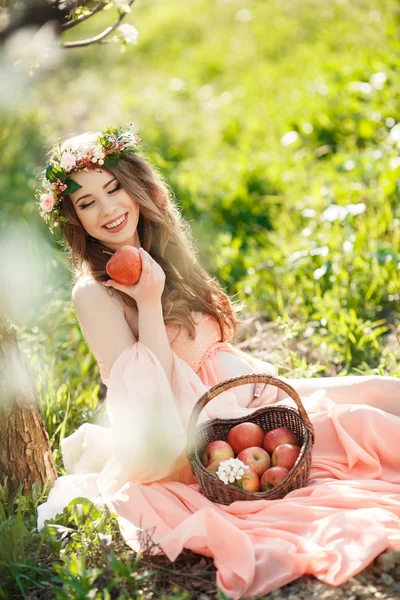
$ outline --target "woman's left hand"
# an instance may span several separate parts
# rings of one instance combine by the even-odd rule
[[[255,384],[254,393],[254,397],[252,401],[248,406],[248,408],[256,408],[265,405],[273,404],[276,401],[278,389],[275,386],[260,382]]]

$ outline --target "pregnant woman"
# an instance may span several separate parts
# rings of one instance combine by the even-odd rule
[[[66,476],[60,477],[37,512],[39,530],[74,498],[82,495],[117,514],[122,535],[132,550],[140,549],[138,527],[153,530],[153,539],[172,561],[186,548],[214,559],[218,585],[230,599],[253,598],[268,593],[306,573],[332,585],[340,585],[367,566],[379,554],[388,547],[400,549],[400,380],[390,377],[354,377],[287,380],[301,396],[316,433],[309,484],[279,500],[238,501],[226,506],[208,501],[193,477],[184,451],[189,418],[196,401],[214,384],[248,372],[277,375],[274,367],[233,347],[240,307],[227,296],[219,284],[199,264],[192,244],[188,223],[184,221],[163,179],[141,152],[140,139],[127,129],[111,129],[71,137],[51,151],[38,201],[41,215],[51,229],[60,227],[74,273],[72,300],[84,337],[100,368],[102,380],[107,387],[106,410],[100,422],[85,423],[61,443]],[[232,418],[251,414],[258,407],[275,403],[293,406],[293,401],[274,385],[247,384],[219,394],[201,411],[198,423],[217,417]],[[110,279],[105,268],[111,254],[126,244],[136,247],[141,254],[142,270],[138,283],[127,286]]]

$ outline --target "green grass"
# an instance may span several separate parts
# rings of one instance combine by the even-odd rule
[[[185,218],[191,223],[201,262],[235,298],[246,301],[248,312],[276,323],[282,340],[273,357],[281,375],[295,377],[376,373],[399,376],[400,222],[399,193],[399,135],[394,128],[400,120],[399,97],[400,90],[398,25],[399,15],[396,0],[373,0],[339,1],[192,0],[188,1],[137,0],[127,20],[139,29],[139,43],[122,54],[118,46],[108,45],[67,52],[60,67],[33,79],[23,98],[1,109],[0,154],[0,233],[16,222],[35,227],[52,252],[42,258],[45,272],[51,282],[45,285],[42,316],[20,327],[20,343],[35,378],[37,395],[52,445],[59,476],[65,474],[59,443],[99,409],[100,371],[84,340],[70,302],[70,273],[57,239],[52,238],[39,218],[33,196],[36,175],[44,167],[44,144],[78,131],[135,122],[150,158],[168,179]],[[0,503],[0,598],[18,598],[38,587],[42,598],[148,598],[153,575],[139,574],[131,553],[117,548],[118,528],[114,519],[95,514],[89,523],[82,523],[72,504],[54,523],[54,529],[40,535],[35,530],[36,507],[47,495],[36,488],[29,497],[11,496],[3,486]],[[68,34],[68,39],[96,34],[112,20],[108,12]],[[112,536],[113,545],[101,547],[99,534]],[[185,591],[175,591],[168,598],[186,599]],[[54,272],[63,274],[56,285],[50,277]]]

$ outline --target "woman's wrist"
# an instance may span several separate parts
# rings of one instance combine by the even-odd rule
[[[162,308],[161,299],[157,299],[159,300],[155,300],[145,301],[137,303],[137,307],[139,313],[141,311],[144,312],[155,312],[159,310],[162,312]]]

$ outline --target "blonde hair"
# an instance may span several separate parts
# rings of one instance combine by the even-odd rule
[[[219,323],[222,341],[230,341],[235,337],[238,325],[251,322],[252,318],[243,321],[236,319],[236,314],[243,310],[245,304],[232,301],[224,291],[218,281],[210,276],[199,264],[193,244],[189,223],[183,219],[172,197],[171,190],[156,170],[143,156],[136,153],[120,159],[116,166],[110,166],[105,169],[116,177],[124,189],[139,206],[138,234],[142,246],[164,270],[166,276],[165,285],[161,300],[164,320],[166,324],[178,325],[186,327],[191,338],[195,338],[195,325],[190,311],[199,311],[212,315]],[[61,230],[64,237],[64,245],[74,268],[73,277],[75,282],[84,274],[88,274],[101,283],[109,278],[105,268],[110,256],[102,251],[111,251],[104,243],[88,235],[80,222],[70,197],[66,195],[61,201],[60,212],[67,220],[61,224]],[[62,148],[74,148],[80,140],[99,135],[92,132],[66,140]],[[136,300],[113,288],[111,292],[121,297],[126,305],[136,307]]]

